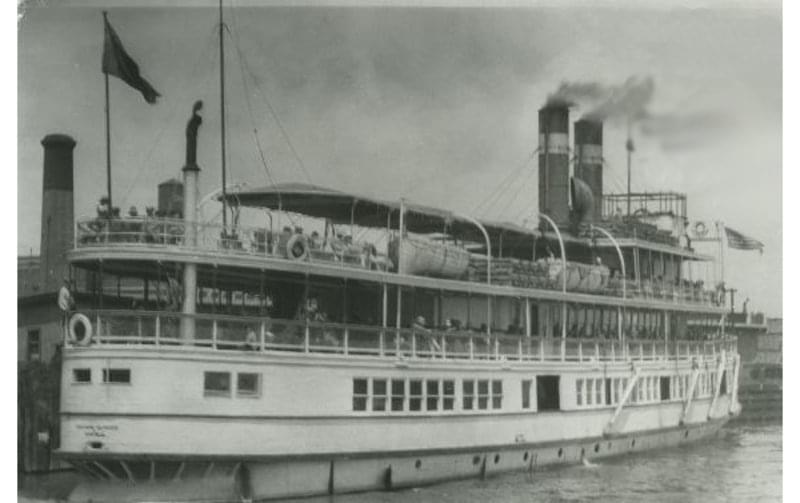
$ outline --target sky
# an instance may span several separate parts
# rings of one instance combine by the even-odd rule
[[[562,83],[585,83],[614,91],[627,81],[650,83],[643,102],[650,120],[633,122],[632,190],[671,190],[686,193],[691,220],[717,220],[765,243],[764,253],[729,250],[725,258],[726,282],[737,289],[737,308],[749,296],[751,308],[782,316],[782,15],[778,2],[675,4],[641,7],[634,3],[532,3],[506,8],[254,7],[252,2],[225,2],[229,181],[259,186],[271,182],[302,181],[384,198],[404,198],[491,219],[521,222],[537,212],[537,167],[531,156],[538,144],[537,110]],[[155,206],[157,183],[180,175],[184,153],[184,128],[195,99],[205,103],[198,156],[203,194],[220,185],[220,135],[217,10],[211,7],[166,7],[152,1],[130,6],[131,2],[39,2],[29,2],[18,22],[18,254],[38,253],[42,166],[41,138],[52,132],[75,137],[75,215],[91,215],[106,186],[103,78],[100,69],[103,37],[102,8],[145,77],[163,96],[155,106],[146,104],[139,93],[117,79],[111,79],[112,171],[115,206]],[[604,145],[606,192],[624,192],[626,121],[613,117],[606,123]],[[592,110],[592,103],[580,102],[572,109],[572,121]]]

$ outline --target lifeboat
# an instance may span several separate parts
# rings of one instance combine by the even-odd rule
[[[389,242],[389,256],[394,264],[398,264],[399,270],[405,274],[433,276],[451,278],[457,278],[466,273],[469,262],[469,252],[461,247],[451,244],[410,237],[405,237],[403,241],[403,246],[398,246],[400,241],[396,238]]]

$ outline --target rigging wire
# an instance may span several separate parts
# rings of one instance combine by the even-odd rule
[[[296,149],[280,118],[266,94],[259,84],[258,79],[252,70],[240,48],[240,42],[238,34],[231,34],[238,51],[244,67],[246,68],[252,79],[255,87],[257,89],[262,100],[265,104],[283,137],[308,183],[312,183],[311,177],[302,159]],[[238,25],[238,17],[235,10],[233,15],[234,23]]]
[[[526,168],[535,155],[538,150],[538,148],[529,154],[527,158],[516,168],[509,172],[490,194],[476,205],[472,211],[475,214],[480,213],[485,215],[488,210],[496,203],[496,199],[502,196],[505,191],[514,181],[516,177],[522,170]]]
[[[156,149],[160,144],[167,129],[173,126],[172,120],[176,115],[180,100],[176,100],[171,103],[170,109],[167,116],[168,120],[163,121],[162,126],[155,136],[148,150],[142,159],[140,166],[144,166],[137,170],[134,178],[123,195],[121,208],[127,205],[129,201],[128,199],[144,173],[148,174],[153,165],[149,164]],[[194,82],[200,64],[208,52],[207,49],[213,40],[214,33],[210,30],[206,36],[205,42],[192,67],[190,74],[190,81]],[[204,86],[210,80],[211,74],[209,74],[204,82]],[[172,74],[172,78],[167,81],[173,82],[176,74]],[[193,89],[197,88],[196,84]]]

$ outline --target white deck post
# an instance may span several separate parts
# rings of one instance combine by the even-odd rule
[[[612,416],[604,429],[604,435],[610,435],[613,431],[614,425],[621,412],[628,401],[633,390],[638,381],[641,370],[642,369],[633,367],[633,373],[623,394]]]
[[[741,369],[741,356],[737,352],[734,356],[734,372],[732,388],[732,392],[730,398],[729,414],[735,414],[739,406],[738,399],[739,376]]]
[[[699,367],[695,361],[692,366],[692,371],[689,388],[687,394],[679,423],[679,425],[683,426],[688,416],[693,399],[699,376]]]
[[[721,389],[721,385],[726,362],[726,356],[724,351],[721,351],[719,358],[719,362],[717,368],[716,380],[715,380],[713,397],[708,409],[707,416],[708,420],[712,419],[712,414],[719,396]]]

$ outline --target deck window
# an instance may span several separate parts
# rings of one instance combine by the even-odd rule
[[[474,381],[470,380],[464,380],[462,384],[463,388],[463,398],[462,398],[464,410],[472,410],[474,407]]]
[[[402,379],[393,379],[391,382],[391,411],[404,411],[405,391],[405,381]]]
[[[241,396],[254,397],[260,395],[260,389],[261,375],[258,373],[237,373],[237,395]]]
[[[438,410],[439,402],[439,384],[438,380],[426,380],[426,409],[430,411],[434,411]]]
[[[662,376],[660,379],[660,397],[661,401],[666,401],[670,400],[670,378],[666,376]]]
[[[384,379],[373,379],[372,404],[372,411],[386,411],[387,391],[387,381]]]
[[[353,378],[353,411],[364,411],[366,410],[368,394],[368,381],[364,378]]]
[[[409,380],[409,389],[410,393],[409,402],[409,410],[414,411],[421,411],[423,389],[422,388],[422,380]]]
[[[41,360],[41,335],[39,329],[34,329],[32,330],[28,330],[27,335],[27,357],[28,361],[36,361]]]
[[[602,379],[597,379],[595,385],[595,405],[602,405],[603,403],[604,388]]]
[[[556,375],[543,375],[536,377],[537,408],[539,411],[556,410],[560,410],[560,397],[559,388],[560,376]]]
[[[502,389],[502,380],[492,380],[492,409],[501,409],[502,407],[503,390]]]
[[[87,368],[75,368],[72,373],[73,377],[73,383],[91,383],[91,369]]]
[[[612,400],[614,404],[618,404],[620,401],[620,397],[621,393],[620,389],[621,383],[621,379],[619,378],[614,378],[613,381],[613,400]]]
[[[204,372],[204,392],[206,396],[229,396],[231,389],[231,376],[229,372]]]
[[[442,388],[443,388],[443,410],[454,410],[455,381],[451,380],[444,380]]]
[[[522,380],[522,409],[529,409],[531,404],[530,401],[530,396],[532,381],[530,380]],[[580,383],[580,380],[576,381]]]
[[[592,405],[594,401],[594,379],[586,379],[586,405]]]
[[[576,405],[581,406],[583,405],[583,397],[584,379],[576,379]]]
[[[612,383],[612,379],[610,378],[606,378],[605,381],[605,404],[607,405],[611,405],[612,403],[613,396]]]
[[[719,394],[722,395],[726,395],[727,393],[727,371],[724,370],[722,373],[720,385],[720,390]]]
[[[103,383],[129,384],[131,378],[130,369],[107,368],[103,370],[102,378],[103,376]]]
[[[478,380],[478,409],[484,410],[488,408],[489,394],[489,380]]]

